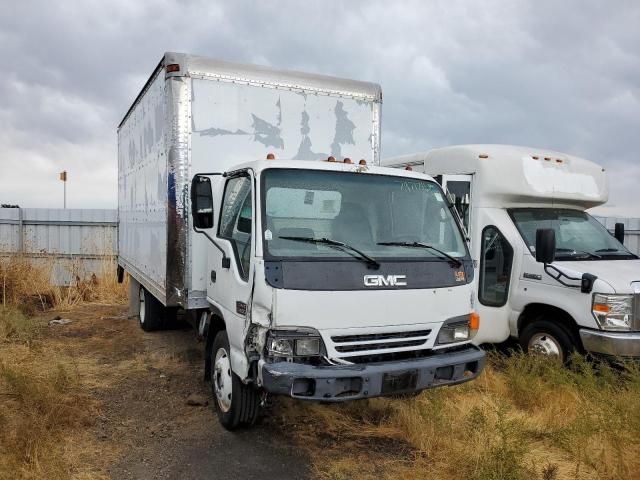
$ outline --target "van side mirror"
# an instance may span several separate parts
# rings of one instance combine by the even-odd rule
[[[212,194],[211,181],[208,177],[201,175],[195,175],[191,184],[191,210],[193,225],[196,228],[205,229],[212,228],[214,224],[213,207],[213,199]]]
[[[625,230],[625,228],[624,223],[617,223],[615,224],[614,237],[622,244],[624,244]]]
[[[555,231],[554,229],[536,229],[536,261],[541,263],[548,264],[552,263],[554,261],[556,248]]]

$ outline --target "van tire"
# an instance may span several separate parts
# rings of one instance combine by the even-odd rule
[[[139,290],[139,300],[140,304],[139,315],[139,324],[142,329],[147,332],[156,331],[165,328],[166,324],[166,316],[165,307],[151,294],[143,287],[141,286]]]
[[[557,350],[559,355],[558,359],[564,364],[568,363],[572,354],[578,350],[572,334],[563,326],[551,321],[539,318],[526,326],[519,337],[519,343],[524,352],[529,353],[538,353],[543,355],[554,356],[553,352]]]
[[[215,407],[221,425],[226,429],[232,431],[239,428],[253,425],[259,416],[260,402],[258,390],[252,385],[244,384],[231,368],[229,339],[225,330],[220,330],[215,337],[211,351],[211,374],[210,378]]]

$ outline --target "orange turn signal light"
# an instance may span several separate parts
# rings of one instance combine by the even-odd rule
[[[470,330],[474,330],[475,331],[479,330],[480,326],[480,315],[476,312],[471,312],[469,316],[469,326]]]
[[[593,306],[593,311],[606,314],[610,312],[610,306],[606,304],[595,303]]]

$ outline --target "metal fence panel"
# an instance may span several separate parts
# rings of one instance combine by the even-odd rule
[[[105,260],[111,260],[117,253],[117,211],[109,209],[34,209],[0,208],[0,255],[5,257],[21,253],[37,262],[53,262],[53,281],[58,284],[68,284],[74,281],[75,277],[103,273]]]
[[[109,261],[117,255],[117,209],[34,209],[0,208],[0,255],[5,257],[22,253],[38,262],[54,262],[53,279],[57,284],[68,284],[74,281],[76,275],[104,274],[105,260]],[[595,216],[612,233],[617,222],[625,224],[625,246],[640,257],[640,218],[620,218]]]

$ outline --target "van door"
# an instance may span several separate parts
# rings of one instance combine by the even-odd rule
[[[229,268],[223,267],[223,253],[212,246],[208,251],[208,265],[209,275],[207,293],[208,300],[220,309],[224,317],[231,349],[232,364],[235,370],[241,364],[236,362],[246,363],[243,345],[244,332],[246,328],[247,311],[251,289],[251,283],[253,268],[252,260],[254,248],[254,233],[255,227],[253,177],[247,172],[227,179],[224,188],[223,198],[217,228],[217,242],[230,260]]]
[[[474,343],[498,343],[507,339],[509,335],[509,319],[511,311],[509,304],[509,294],[514,263],[514,248],[500,229],[494,219],[482,217],[476,225],[483,226],[482,231],[472,239],[476,246],[472,250],[479,254],[479,260],[476,278],[477,286],[477,299],[475,310],[479,313],[481,326]],[[480,215],[484,217],[484,213],[481,208]]]
[[[463,223],[463,225],[468,235],[471,235],[470,229],[471,211],[472,183],[473,175],[442,175],[440,181],[443,188],[450,197]]]

